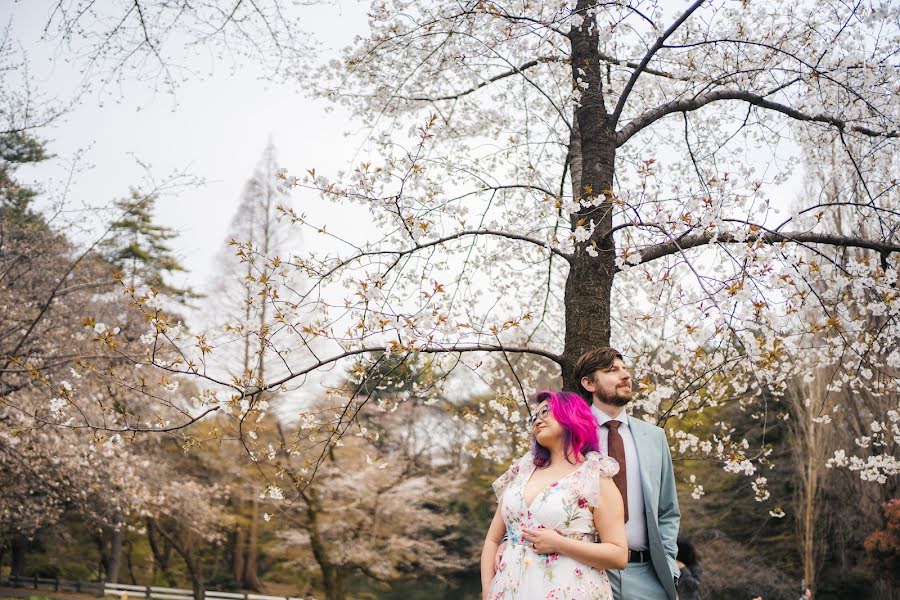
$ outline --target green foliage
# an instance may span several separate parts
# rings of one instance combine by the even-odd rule
[[[25,574],[29,576],[50,577],[87,581],[99,579],[100,554],[96,541],[96,532],[91,530],[79,515],[73,512],[66,512],[56,525],[42,529],[34,539],[29,543]]]
[[[40,225],[44,225],[45,221],[41,215],[32,208],[32,202],[38,192],[17,182],[14,177],[16,169],[22,165],[40,162],[48,158],[43,143],[23,132],[0,134],[0,220],[11,222],[18,227]]]
[[[483,542],[489,526],[497,507],[497,499],[490,484],[505,470],[505,466],[496,464],[477,456],[469,464],[465,472],[465,481],[458,494],[454,494],[447,509],[460,515],[460,523],[465,525],[459,529],[456,541],[447,551],[463,556],[474,551],[477,555],[468,556],[473,566],[477,564]]]
[[[792,513],[787,506],[793,495],[791,465],[785,444],[785,428],[769,421],[765,426],[733,404],[726,407],[708,408],[685,417],[675,427],[702,437],[717,430],[717,423],[726,422],[745,432],[751,448],[767,447],[774,450],[760,472],[749,477],[724,471],[720,462],[707,459],[676,458],[675,466],[682,517],[680,535],[694,542],[703,563],[705,576],[700,590],[714,597],[729,597],[755,587],[766,598],[788,597],[793,582],[799,582],[802,569],[794,541],[795,530]],[[751,485],[758,474],[767,478],[770,497],[766,501],[758,502]],[[698,500],[691,496],[694,486],[689,480],[692,474],[703,487],[704,495]],[[768,512],[783,509],[787,516],[780,518],[773,517]],[[771,415],[776,413],[777,401],[770,400]]]
[[[144,195],[133,189],[129,198],[115,201],[113,205],[120,216],[110,226],[109,236],[100,244],[101,253],[106,260],[123,274],[127,282],[131,285],[146,284],[170,296],[182,299],[196,296],[189,288],[181,289],[167,284],[164,279],[165,275],[186,270],[173,254],[168,242],[177,237],[177,232],[170,228],[155,223],[153,211],[157,198],[152,195]]]

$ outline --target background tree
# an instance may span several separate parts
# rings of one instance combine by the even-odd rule
[[[572,364],[584,349],[611,343],[624,349],[640,378],[637,412],[666,426],[684,449],[716,461],[726,472],[748,476],[759,490],[774,488],[760,469],[771,467],[771,414],[791,383],[814,367],[832,368],[831,390],[888,396],[897,375],[892,347],[896,334],[896,184],[891,175],[898,128],[891,112],[896,76],[889,58],[897,45],[891,9],[804,4],[755,6],[698,0],[686,6],[612,6],[584,0],[560,6],[381,2],[373,6],[371,34],[346,52],[342,65],[324,65],[309,83],[371,125],[367,160],[336,181],[311,170],[302,177],[279,173],[285,188],[314,192],[338,206],[357,205],[368,212],[374,227],[367,239],[344,237],[306,213],[285,206],[282,211],[312,239],[330,241],[314,252],[284,258],[257,245],[241,247],[244,262],[265,265],[247,282],[282,327],[245,330],[279,363],[280,373],[237,379],[216,365],[223,348],[171,335],[164,323],[142,360],[205,381],[204,407],[227,414],[251,457],[271,456],[244,425],[266,418],[275,394],[335,365],[375,373],[382,365],[416,355],[440,355],[444,372],[458,366],[478,372],[490,352],[509,367],[513,380],[524,379],[511,357],[525,353],[551,362],[566,387],[574,387]],[[356,423],[372,394],[365,390],[346,397],[340,412],[302,411],[295,439],[315,433],[316,462],[289,467],[299,496]],[[834,455],[832,465],[852,468],[868,481],[886,481],[900,471],[888,409],[877,402],[860,439],[881,435],[865,456]],[[845,181],[837,202],[827,201],[822,184],[792,209],[775,199],[790,185],[802,152],[827,147]],[[720,422],[699,435],[679,428],[691,415],[730,405],[758,420],[763,436]],[[489,431],[519,430],[528,408],[490,402],[467,418]],[[771,499],[763,508],[777,519],[788,505]],[[478,451],[500,459],[488,434]],[[884,316],[883,326],[873,330],[866,315]],[[146,319],[158,314],[134,298]],[[161,349],[178,361],[155,360]],[[277,285],[295,275],[296,285]]]
[[[613,342],[637,358],[635,368],[668,383],[643,386],[639,408],[658,421],[716,399],[765,403],[765,389],[779,390],[809,365],[853,355],[860,368],[841,369],[841,384],[882,389],[894,378],[880,356],[859,350],[892,336],[893,321],[873,336],[835,297],[868,293],[869,310],[893,315],[896,250],[895,186],[890,167],[898,133],[892,111],[896,74],[890,61],[897,39],[891,7],[775,3],[764,7],[705,0],[679,5],[619,6],[584,0],[553,5],[474,3],[409,3],[398,0],[373,4],[370,35],[346,51],[343,62],[326,64],[309,79],[310,86],[344,104],[371,127],[367,152],[381,158],[358,165],[343,181],[331,181],[312,170],[304,177],[283,176],[287,187],[311,188],[337,204],[356,203],[369,210],[377,232],[367,241],[344,239],[337,250],[299,258],[286,265],[309,279],[290,295],[268,298],[284,323],[302,324],[290,340],[259,336],[287,367],[261,386],[212,375],[206,350],[187,361],[202,365],[207,381],[240,398],[252,398],[354,356],[380,351],[440,353],[461,364],[480,362],[479,354],[458,360],[461,353],[531,353],[553,361],[570,388],[574,361],[585,349]],[[771,197],[791,181],[795,147],[839,147],[836,158],[858,185],[838,206],[810,197],[787,217]],[[294,222],[335,241],[325,224],[289,210]],[[881,475],[895,474],[897,458],[878,452],[871,463]],[[731,447],[716,456],[727,469],[753,459]],[[834,259],[848,248],[858,248],[866,257],[846,270]],[[843,207],[846,230],[838,233],[826,217]],[[330,350],[325,353],[289,355],[314,343]],[[349,286],[351,293],[338,301],[323,292]],[[116,40],[128,40],[126,29],[100,29]],[[667,350],[651,356],[641,350],[662,340]],[[814,293],[815,281],[823,281],[833,298]],[[145,32],[159,21],[145,18],[134,31]],[[879,223],[870,233],[854,225],[867,220]],[[215,3],[187,11],[188,20]],[[263,295],[273,286],[256,281]]]
[[[900,566],[900,500],[895,499],[885,504],[883,508],[886,523],[884,529],[873,532],[866,538],[865,547],[872,562],[885,572],[890,583],[894,583],[894,591],[887,594],[896,595],[897,574]]]
[[[313,485],[303,486],[295,509],[283,512],[287,527],[286,539],[310,551],[321,572],[322,585],[329,600],[341,600],[348,595],[350,578],[356,574],[386,584],[417,576],[439,576],[455,573],[470,565],[471,548],[458,544],[458,513],[447,508],[450,500],[460,492],[460,471],[454,468],[443,449],[451,450],[459,438],[444,436],[433,424],[441,422],[436,408],[425,403],[422,393],[440,375],[417,361],[402,359],[384,362],[376,369],[355,371],[343,392],[337,391],[317,403],[314,408],[339,418],[344,394],[359,394],[375,406],[357,421],[356,433],[331,450],[327,460],[316,467],[321,471]],[[304,470],[315,464],[318,444],[312,443],[315,430],[309,435],[281,438],[279,468],[291,473],[290,461],[303,460]],[[269,486],[267,495],[275,499],[284,496],[279,486]],[[451,548],[464,551],[461,556],[450,552]]]
[[[282,321],[276,300],[292,282],[282,279],[284,272],[280,265],[299,245],[299,240],[291,240],[281,219],[280,205],[285,196],[276,189],[277,151],[271,140],[265,148],[251,177],[246,183],[226,238],[228,242],[218,257],[218,274],[212,285],[213,291],[207,304],[213,317],[209,320],[221,327],[222,334],[210,340],[210,344],[224,359],[218,368],[225,367],[230,378],[250,387],[261,388],[267,377],[284,372],[284,364],[271,349],[271,338],[290,328]],[[233,576],[239,587],[258,591],[261,587],[258,575],[258,531],[260,520],[258,493],[252,492],[246,497],[236,495],[233,499],[236,521],[230,538]],[[280,393],[268,391],[254,396],[252,404],[264,412]],[[256,469],[243,469],[238,479],[252,490]],[[240,438],[252,426],[238,423],[236,435]]]
[[[166,282],[164,278],[186,270],[174,255],[168,243],[178,235],[170,228],[157,224],[153,215],[157,197],[153,195],[145,195],[133,189],[129,198],[115,201],[112,206],[120,216],[109,225],[109,231],[100,244],[99,251],[105,259],[122,273],[129,286],[149,285],[170,297],[184,300],[193,294],[189,289],[179,289]]]
[[[772,421],[790,384],[814,367],[833,370],[827,392],[858,395],[852,410],[833,413],[833,432],[854,432],[831,456],[836,480],[851,472],[862,503],[886,493],[900,470],[896,452],[897,312],[896,80],[897,8],[889,4],[692,2],[621,5],[585,0],[560,4],[396,1],[371,4],[371,30],[343,55],[307,76],[308,86],[346,105],[369,126],[365,161],[332,180],[311,169],[304,177],[280,173],[285,187],[369,212],[372,230],[364,239],[335,232],[341,219],[284,208],[318,251],[285,259],[254,247],[244,249],[279,280],[302,275],[296,287],[254,277],[252,287],[284,327],[250,332],[283,368],[257,379],[231,376],[223,348],[177,331],[151,291],[128,289],[138,314],[153,326],[146,348],[128,353],[129,362],[156,366],[159,379],[186,376],[208,385],[177,427],[216,411],[237,431],[248,455],[263,462],[280,458],[253,439],[279,393],[330,367],[370,373],[417,355],[440,356],[441,372],[466,369],[481,374],[487,352],[509,366],[513,380],[523,381],[513,357],[525,353],[549,361],[568,388],[575,358],[587,348],[610,343],[623,348],[640,379],[637,413],[665,425],[680,448],[757,484],[774,458]],[[298,502],[356,428],[373,395],[367,390],[341,396],[341,411],[306,409],[287,438],[316,459],[287,465]],[[91,10],[72,14],[66,36],[98,31],[114,62],[135,46],[108,44],[140,33],[137,49],[154,52],[152,29],[164,20],[136,16],[129,6],[125,28],[111,28]],[[789,209],[786,196],[804,153],[827,149],[843,180],[836,201],[828,200],[821,185]],[[490,401],[465,417],[490,432],[515,431],[528,409]],[[183,7],[189,21],[215,2]],[[734,420],[738,425],[692,418],[712,413]],[[138,3],[164,16],[175,5]],[[98,332],[105,349],[114,350],[115,335]],[[240,22],[225,16],[223,31]],[[438,398],[440,384],[424,396]],[[484,455],[502,457],[489,446]]]

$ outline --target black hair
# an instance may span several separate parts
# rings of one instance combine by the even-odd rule
[[[685,538],[677,538],[677,560],[682,562],[687,566],[692,566],[699,562],[699,558],[694,547],[690,541]]]

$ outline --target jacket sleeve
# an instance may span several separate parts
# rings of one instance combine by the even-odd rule
[[[676,564],[677,548],[677,539],[680,523],[680,512],[675,482],[673,466],[670,451],[664,431],[661,431],[661,438],[662,454],[661,461],[662,467],[661,472],[658,519],[659,531],[663,547],[667,556],[671,572],[674,576],[679,574],[679,570]]]

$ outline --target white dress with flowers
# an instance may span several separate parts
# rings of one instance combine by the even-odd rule
[[[538,554],[522,537],[522,528],[550,528],[569,538],[595,542],[599,539],[594,523],[592,511],[599,499],[599,481],[601,477],[612,477],[619,469],[615,460],[591,451],[575,471],[545,487],[527,506],[523,494],[524,488],[535,469],[532,452],[528,452],[493,483],[507,531],[507,543],[488,595],[488,600],[612,600],[612,594],[605,570],[593,568],[561,554]]]

